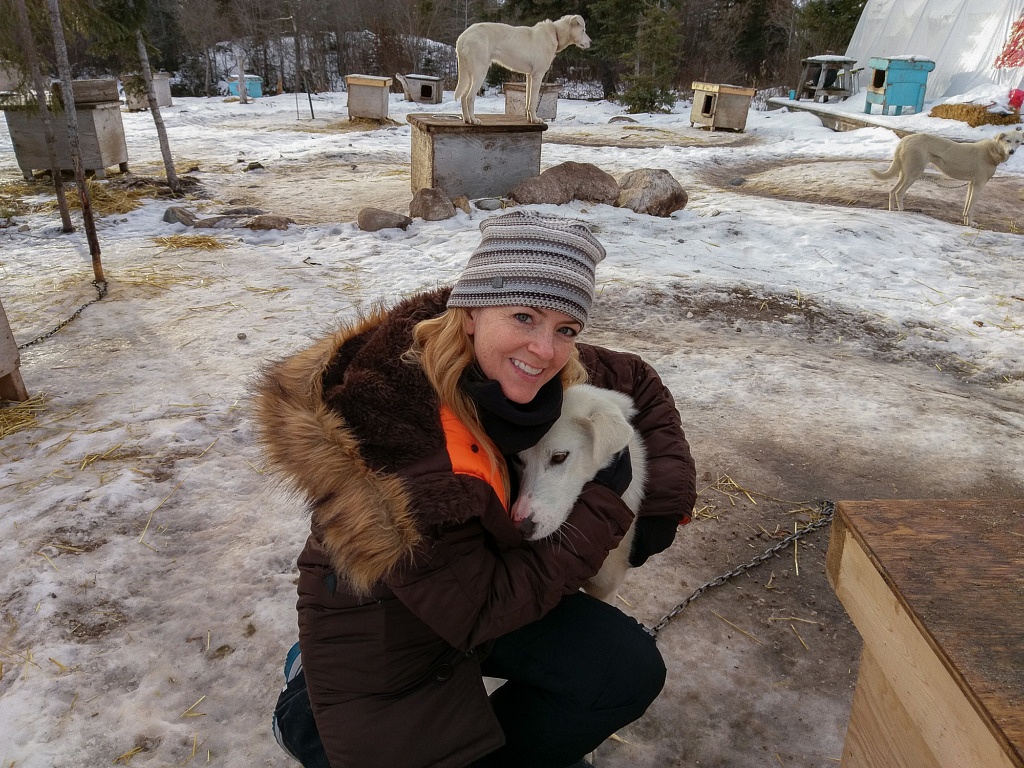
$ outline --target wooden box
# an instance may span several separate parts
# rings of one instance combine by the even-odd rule
[[[72,94],[75,105],[80,108],[86,106],[111,102],[120,103],[120,99],[117,86],[117,81],[113,79],[72,80]],[[63,104],[63,91],[61,82],[55,82],[52,87],[53,95],[58,104]]]
[[[348,111],[350,120],[358,117],[382,120],[388,117],[389,94],[392,78],[363,75],[347,75],[345,79],[348,95]]]
[[[543,123],[529,123],[525,119],[499,115],[477,115],[482,125],[468,125],[457,115],[410,114],[406,117],[412,127],[411,180],[413,193],[424,188],[442,188],[451,199],[463,195],[471,199],[505,196],[517,183],[540,174],[542,132],[548,127]]]
[[[691,126],[700,125],[708,128],[713,131],[722,128],[740,132],[744,131],[752,97],[756,94],[756,89],[724,84],[715,84],[700,82],[692,82],[694,93],[690,118]]]
[[[0,400],[6,400],[23,401],[29,398],[19,371],[20,359],[18,348],[1,302],[0,304]]]
[[[107,166],[118,165],[121,172],[128,172],[128,158],[119,100],[76,109],[81,155],[84,170],[93,172],[97,178],[104,178]],[[33,169],[49,170],[50,165],[42,119],[39,112],[23,108],[6,108],[4,112],[14,148],[16,160],[26,179],[31,179]],[[67,128],[67,120],[64,112],[53,110],[52,114],[58,161],[61,171],[73,171]]]
[[[134,75],[121,78],[125,91],[125,101],[128,111],[138,111],[150,109],[146,92],[129,91],[128,82],[133,81],[138,77],[141,84],[141,76]],[[172,106],[172,100],[170,86],[170,74],[162,72],[152,74],[153,85],[158,107]]]
[[[505,114],[526,117],[526,88],[525,83],[506,83],[502,86],[505,97]],[[539,103],[536,109],[536,114],[538,118],[548,121],[556,119],[558,97],[562,87],[557,84],[541,84]]]

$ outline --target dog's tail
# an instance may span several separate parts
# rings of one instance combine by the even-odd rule
[[[884,180],[890,179],[899,174],[897,164],[894,160],[886,171],[882,172],[873,169],[869,169],[871,174],[877,179]]]

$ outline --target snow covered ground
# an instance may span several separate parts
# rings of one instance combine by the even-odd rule
[[[21,350],[21,373],[39,408],[33,426],[0,438],[0,761],[3,766],[183,765],[274,766],[289,764],[269,734],[269,715],[281,681],[284,652],[294,639],[294,561],[308,530],[303,510],[266,477],[247,412],[252,373],[370,304],[454,280],[476,242],[483,211],[371,234],[356,228],[353,213],[369,202],[408,212],[409,111],[457,112],[450,93],[441,105],[410,104],[392,95],[390,128],[350,130],[345,95],[328,92],[308,103],[285,94],[248,103],[178,97],[163,111],[175,159],[211,190],[228,189],[288,205],[296,223],[286,231],[204,230],[224,244],[221,250],[172,249],[154,240],[187,230],[162,221],[167,199],[98,222],[109,293],[59,332]],[[751,113],[743,135],[691,129],[687,102],[667,115],[635,115],[613,145],[605,141],[616,104],[561,100],[541,156],[544,168],[568,160],[593,163],[616,176],[641,167],[666,168],[691,192],[688,206],[665,220],[583,202],[539,208],[588,221],[607,248],[589,341],[638,351],[655,365],[675,394],[698,463],[704,515],[680,532],[676,545],[626,581],[624,608],[651,624],[695,587],[771,544],[756,528],[822,498],[1024,496],[1024,241],[1019,231],[974,230],[945,221],[917,213],[779,199],[702,181],[710,170],[812,162],[846,163],[850,185],[868,184],[866,167],[885,168],[898,139],[891,127],[975,139],[1003,130],[914,115],[878,119],[879,126],[832,134],[812,115],[781,110]],[[697,602],[660,641],[671,668],[667,690],[644,719],[598,752],[598,766],[833,766],[841,751],[860,642],[823,578],[821,539],[798,568],[773,567],[789,588],[775,592],[767,573]],[[37,213],[0,228],[0,297],[19,345],[46,333],[96,295],[84,232],[61,235],[57,213]],[[123,112],[131,170],[148,176],[163,173],[150,114]],[[21,180],[8,134],[0,127],[0,185]],[[800,615],[823,630],[800,645],[777,616]],[[1024,152],[999,168],[997,178],[1024,187]],[[758,647],[704,610],[756,628],[766,643]],[[183,204],[212,214],[232,200],[195,198]],[[480,112],[503,112],[503,100],[493,95],[477,100]],[[752,499],[723,491],[722,477],[754,491]],[[864,96],[829,108],[861,114]],[[676,140],[643,147],[653,130]],[[928,196],[933,177],[907,194]]]

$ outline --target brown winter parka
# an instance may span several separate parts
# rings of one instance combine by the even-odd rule
[[[524,541],[487,477],[453,466],[452,433],[441,426],[439,399],[420,368],[401,359],[412,343],[412,326],[445,311],[447,288],[413,297],[343,328],[263,371],[256,391],[257,425],[268,459],[290,484],[307,498],[311,511],[311,534],[299,558],[298,615],[300,645],[310,697],[322,740],[333,768],[460,768],[503,745],[503,733],[489,706],[478,664],[490,640],[538,619],[594,574],[628,528],[633,516],[614,491],[588,482],[560,536],[536,542]],[[634,422],[647,446],[649,493],[639,514],[671,519],[671,525],[688,520],[696,497],[694,465],[672,396],[652,368],[636,356],[579,344],[580,354],[594,384],[630,393],[639,409]]]

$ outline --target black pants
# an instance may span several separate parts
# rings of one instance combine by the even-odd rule
[[[474,762],[469,768],[566,768],[579,760],[620,728],[640,718],[663,688],[666,669],[653,637],[634,620],[615,608],[579,592],[568,597],[543,618],[497,639],[482,666],[483,674],[508,681],[489,697],[506,737],[506,746]],[[278,724],[287,746],[307,768],[317,768],[327,765],[312,718],[304,682],[300,674],[278,700]]]
[[[582,758],[620,728],[641,717],[663,688],[666,668],[654,640],[635,620],[611,606],[581,593],[569,596],[542,619],[499,638],[483,665],[483,674],[508,681],[491,696],[491,702],[506,735],[506,746],[474,763],[471,768],[565,768]]]

